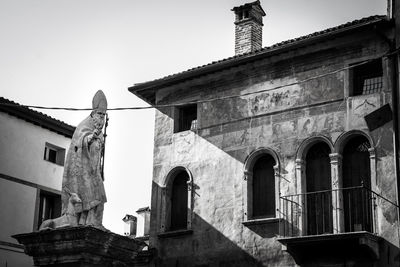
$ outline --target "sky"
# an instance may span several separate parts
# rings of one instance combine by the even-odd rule
[[[127,88],[137,83],[156,79],[234,55],[234,15],[231,9],[250,1],[236,0],[89,0],[0,0],[0,95],[21,104],[58,107],[90,108],[92,99],[97,90],[103,90],[108,100],[109,108],[118,107],[147,106],[147,104],[129,92]],[[110,111],[105,164],[105,186],[108,199],[103,220],[104,226],[114,232],[123,234],[122,218],[127,214],[135,215],[137,209],[150,206],[154,128],[154,109],[130,111]],[[260,0],[261,4],[267,15],[264,17],[263,46],[269,46],[278,42],[298,37],[368,16],[386,14],[386,0]],[[40,111],[75,126],[88,115],[89,111]]]

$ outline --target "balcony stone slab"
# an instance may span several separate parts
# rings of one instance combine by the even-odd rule
[[[313,235],[296,237],[289,237],[279,238],[278,241],[283,244],[284,249],[294,258],[297,264],[304,266],[308,264],[319,262],[320,263],[328,263],[332,264],[340,262],[345,259],[347,260],[351,259],[355,262],[366,259],[370,262],[378,261],[380,256],[380,248],[383,238],[369,232],[362,231],[360,232],[354,232],[334,234]]]

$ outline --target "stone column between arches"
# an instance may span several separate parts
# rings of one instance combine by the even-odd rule
[[[343,188],[342,178],[342,156],[338,153],[329,153],[331,168],[331,176],[332,198],[332,207],[333,229],[333,233],[340,233],[344,232],[344,220],[343,197],[343,193],[341,189]]]
[[[299,236],[304,236],[307,232],[307,218],[306,214],[307,206],[305,194],[306,190],[305,164],[305,161],[301,159],[296,159],[295,164],[295,174],[297,179],[296,182],[296,193],[300,196],[298,200],[299,202],[298,204],[299,210],[296,215],[292,217],[297,219],[296,225],[298,225]]]

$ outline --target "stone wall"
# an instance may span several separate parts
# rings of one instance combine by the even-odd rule
[[[303,143],[313,137],[322,137],[332,145],[332,153],[339,153],[341,148],[340,141],[346,133],[353,131],[369,136],[376,155],[376,173],[372,188],[390,200],[396,200],[396,186],[393,157],[392,126],[390,122],[370,133],[364,120],[365,115],[387,103],[391,103],[390,80],[384,59],[384,87],[381,93],[353,97],[349,96],[350,70],[337,71],[357,62],[384,54],[388,49],[383,41],[377,41],[361,34],[350,39],[340,39],[280,54],[249,64],[168,87],[157,91],[157,104],[185,103],[189,101],[211,99],[235,95],[242,96],[198,104],[198,130],[173,133],[176,108],[159,109],[156,114],[153,185],[151,215],[150,246],[157,249],[156,263],[165,266],[296,266],[294,261],[277,240],[279,232],[278,220],[271,220],[262,224],[244,225],[246,206],[244,163],[251,153],[259,148],[268,148],[277,154],[279,162],[278,192],[275,196],[300,193],[301,174],[296,173],[296,159],[300,159],[299,149]],[[189,196],[191,200],[188,213],[191,217],[191,230],[180,235],[160,236],[159,233],[165,232],[163,220],[167,215],[165,210],[166,178],[171,170],[179,166],[186,168],[191,174],[193,179]],[[378,208],[379,234],[398,247],[398,241],[396,209],[381,202]]]

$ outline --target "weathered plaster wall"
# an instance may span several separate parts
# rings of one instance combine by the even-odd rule
[[[299,193],[299,177],[296,177],[295,162],[301,142],[313,136],[324,136],[333,146],[343,133],[353,130],[360,130],[371,136],[376,150],[376,190],[391,200],[396,200],[393,158],[392,127],[391,122],[369,133],[363,116],[391,101],[388,78],[386,71],[383,92],[364,96],[348,97],[349,71],[337,72],[298,84],[294,83],[342,68],[356,62],[383,54],[387,48],[384,43],[360,39],[360,43],[351,45],[343,40],[288,53],[234,69],[165,88],[157,93],[158,104],[177,103],[236,95],[243,96],[199,104],[198,119],[199,130],[173,133],[174,108],[163,109],[156,112],[156,119],[150,244],[158,250],[157,262],[164,266],[220,266],[295,266],[294,262],[290,255],[281,249],[281,244],[277,242],[278,226],[276,221],[261,225],[244,226],[244,162],[251,152],[262,147],[270,148],[278,154],[280,166],[279,188],[282,195]],[[166,176],[176,166],[186,167],[193,175],[192,204],[192,234],[165,238],[159,238],[158,233],[162,232],[163,198]],[[379,207],[379,234],[397,246],[398,242],[396,212],[391,206],[381,203]],[[242,95],[261,90],[265,92],[258,94]]]

